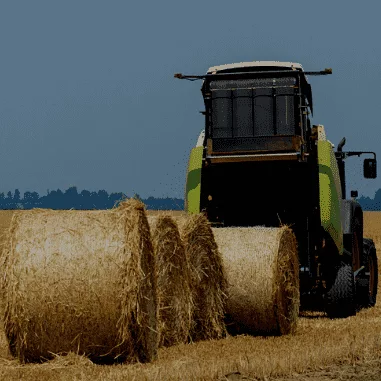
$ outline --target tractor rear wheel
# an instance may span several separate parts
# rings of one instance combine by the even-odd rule
[[[378,264],[376,250],[373,240],[365,238],[363,240],[363,248],[362,263],[365,268],[362,272],[358,279],[357,284],[357,296],[359,307],[365,308],[369,307],[373,307],[376,303],[377,292],[378,282]]]
[[[327,315],[331,318],[345,318],[356,314],[356,304],[355,302],[356,290],[352,266],[346,263],[341,263],[336,269],[332,282],[325,297],[327,298],[326,309]]]

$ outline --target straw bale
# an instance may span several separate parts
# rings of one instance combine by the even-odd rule
[[[151,230],[153,246],[156,259],[157,269],[158,318],[159,346],[169,346],[188,342],[192,319],[192,312],[193,308],[190,284],[190,271],[183,243],[180,237],[179,230],[177,224],[169,214],[162,214],[155,216],[147,216]]]
[[[226,331],[224,321],[226,293],[226,283],[222,258],[219,252],[209,223],[206,217],[202,214],[195,214],[184,217],[176,217],[180,230],[180,234],[184,244],[187,257],[190,265],[191,281],[191,286],[194,306],[193,317],[193,322],[191,330],[191,341],[217,339],[226,336]]]
[[[295,236],[287,227],[273,228],[255,227],[257,228],[214,228],[213,232],[224,261],[228,284],[228,297],[226,310],[228,330],[232,333],[240,333],[272,335],[293,333],[296,327],[299,308],[299,266]]]
[[[5,329],[11,352],[23,362],[41,361],[52,358],[54,354],[74,353],[88,356],[93,362],[128,361],[150,361],[156,357],[157,349],[156,316],[156,271],[149,227],[143,204],[136,200],[127,200],[114,209],[105,211],[68,211],[34,210],[17,212],[12,219],[8,241],[3,254],[5,265],[4,291],[5,295]]]
[[[42,364],[41,367],[45,367],[49,369],[60,369],[68,367],[68,366],[81,368],[85,367],[94,366],[94,363],[90,359],[83,355],[78,355],[72,352],[70,352],[64,355],[54,355],[53,359]]]

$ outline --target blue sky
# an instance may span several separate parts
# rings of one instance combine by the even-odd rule
[[[199,82],[190,83],[173,79],[173,73],[203,74],[209,66],[250,60],[271,60],[300,62],[306,70],[319,70],[332,66],[333,76],[309,78],[313,88],[315,114],[312,123],[325,125],[329,140],[336,144],[345,135],[347,139],[346,149],[376,151],[381,158],[380,122],[377,114],[381,103],[381,50],[379,40],[381,33],[379,18],[381,7],[380,2],[324,1],[317,2],[297,1],[191,1],[132,2],[111,0],[21,1],[0,1],[0,191],[15,190],[36,190],[42,195],[49,189],[66,188],[74,184],[80,189],[120,191],[130,195],[136,192],[143,197],[183,197],[188,154],[203,126],[203,117],[197,112],[203,109]],[[375,190],[381,187],[381,179],[367,180],[362,178],[362,159],[350,158],[347,165],[349,181],[348,190],[357,189],[361,194],[373,197]]]

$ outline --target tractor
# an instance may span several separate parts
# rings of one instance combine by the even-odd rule
[[[311,125],[310,117],[313,113],[312,90],[307,76],[322,76],[332,74],[332,69],[308,72],[299,63],[271,61],[254,61],[210,67],[205,75],[192,75],[174,74],[177,79],[202,80],[201,90],[205,106],[201,112],[205,117],[205,125],[199,136],[196,146],[191,150],[188,166],[185,199],[185,208],[188,213],[204,213],[213,227],[249,227],[253,226],[276,227],[287,225],[293,230],[298,244],[300,291],[301,308],[325,311],[330,318],[344,318],[355,314],[361,308],[374,306],[376,302],[378,278],[377,258],[375,244],[371,239],[363,237],[363,211],[353,191],[350,199],[346,199],[345,160],[352,156],[368,155],[363,164],[363,176],[372,180],[377,174],[376,154],[372,152],[354,151],[344,151],[345,137],[336,147],[327,139],[324,126],[320,124]]]

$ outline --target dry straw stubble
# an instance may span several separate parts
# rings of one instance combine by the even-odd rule
[[[71,352],[87,356],[95,362],[134,360],[149,361],[156,357],[157,345],[156,322],[156,286],[154,257],[144,205],[135,200],[128,200],[115,209],[106,211],[66,211],[34,210],[15,213],[11,225],[8,239],[3,255],[5,266],[5,328],[12,353],[24,362],[39,361],[52,358],[54,354],[63,354]]]
[[[196,214],[183,217],[177,217],[176,220],[179,224],[181,237],[184,243],[186,254],[190,265],[191,283],[194,304],[193,321],[191,332],[191,338],[193,341],[213,339],[218,339],[226,336],[226,331],[224,322],[226,291],[226,282],[222,258],[217,247],[210,224],[207,219],[203,214]]]
[[[149,225],[151,229],[152,239],[157,266],[158,313],[159,346],[170,346],[175,344],[188,342],[191,327],[193,306],[190,284],[190,271],[183,243],[180,236],[177,224],[170,215],[164,214],[156,216],[148,216]]]
[[[287,334],[295,331],[299,308],[299,278],[297,250],[295,237],[291,230],[285,227],[279,228],[271,228],[257,227],[255,228],[214,228],[213,232],[224,260],[228,283],[227,317],[228,329],[233,333],[242,333],[272,335],[277,334]]]

